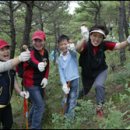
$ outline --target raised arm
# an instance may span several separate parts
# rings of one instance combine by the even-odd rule
[[[120,43],[117,43],[114,48],[115,50],[119,50],[126,47],[126,46],[130,45],[130,36],[128,36],[127,40]]]
[[[4,62],[0,62],[0,72],[3,72],[9,70],[13,68],[21,62],[23,62],[29,60],[30,56],[30,52],[28,51],[29,52],[26,51],[24,52],[23,52],[17,57]]]
[[[86,42],[84,38],[82,38],[82,39],[76,46],[76,51],[80,53],[82,50],[83,52],[85,42]]]

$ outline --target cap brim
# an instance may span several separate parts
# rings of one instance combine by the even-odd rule
[[[10,47],[10,45],[2,45],[1,47],[0,45],[0,49],[6,47]]]
[[[106,37],[105,33],[101,30],[94,30],[90,32],[90,34],[96,32],[101,34],[105,37]]]
[[[43,41],[44,39],[38,36],[36,36],[32,38],[32,40],[39,39]]]

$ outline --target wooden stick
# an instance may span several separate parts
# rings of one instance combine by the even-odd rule
[[[30,51],[29,50],[27,45],[23,45],[23,49],[26,51]]]
[[[69,94],[65,94],[65,100],[64,105],[62,111],[63,109],[62,113],[65,114],[68,104],[68,102],[67,102]],[[71,85],[69,80],[67,83],[67,87],[70,88],[70,84]]]

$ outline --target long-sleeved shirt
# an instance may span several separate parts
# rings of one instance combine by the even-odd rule
[[[4,62],[0,61],[0,72],[3,72],[9,70],[13,68],[12,61],[13,60],[9,60]]]
[[[60,78],[62,85],[66,83],[68,81],[75,80],[73,79],[79,78],[78,66],[77,55],[76,51],[73,51],[69,50],[65,56],[61,54],[60,55],[58,59],[58,66],[60,77]]]

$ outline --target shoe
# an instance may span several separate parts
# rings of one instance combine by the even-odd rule
[[[103,118],[104,114],[103,109],[101,105],[98,105],[96,109],[96,114],[98,118]]]

